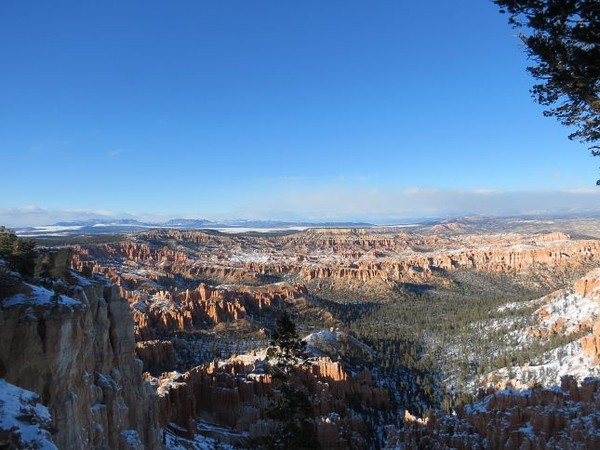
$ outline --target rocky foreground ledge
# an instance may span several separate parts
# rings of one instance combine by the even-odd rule
[[[95,275],[89,279],[70,269],[70,249],[60,249],[43,255],[38,262],[34,277],[23,277],[0,262],[0,419],[0,448],[77,449],[142,449],[175,448],[187,438],[195,442],[199,432],[226,444],[246,446],[255,441],[268,438],[275,430],[277,423],[265,416],[265,408],[282,400],[282,395],[265,368],[265,355],[241,356],[223,362],[197,367],[183,374],[165,373],[157,378],[142,374],[142,361],[135,358],[136,350],[133,315],[129,304],[103,275]],[[372,421],[389,410],[388,390],[377,387],[368,369],[351,374],[327,357],[316,357],[291,378],[291,383],[304,392],[310,400],[310,414],[316,422],[317,441],[325,448],[369,448]],[[294,297],[296,291],[282,284],[275,296],[258,288],[246,294],[265,302],[279,302]]]
[[[117,449],[161,449],[156,392],[142,377],[141,361],[135,359],[135,345],[131,312],[128,303],[102,278],[87,279],[67,269],[68,250],[61,250],[47,255],[35,272],[48,274],[54,277],[41,277],[33,284],[27,283],[16,273],[9,270],[4,264],[0,265],[0,378],[3,386],[9,386],[12,392],[20,388],[18,398],[31,401],[35,392],[52,417],[51,435],[43,433],[44,425],[34,414],[21,416],[26,426],[40,425],[41,442],[30,448],[52,448],[51,444],[62,449],[106,448]],[[0,432],[0,448],[4,445],[20,447],[19,439],[24,439],[22,428],[8,422]],[[6,418],[9,405],[3,400],[0,409]]]

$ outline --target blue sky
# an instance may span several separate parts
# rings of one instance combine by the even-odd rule
[[[595,209],[599,199],[595,186],[598,162],[591,157],[585,145],[567,141],[568,129],[543,115],[528,93],[533,81],[525,71],[527,61],[514,32],[489,0],[401,2],[397,1],[219,1],[27,2],[8,0],[0,3],[0,150],[5,168],[0,179],[0,223],[11,225],[36,224],[88,214],[151,217],[263,218],[323,220],[351,219],[374,220],[466,213],[496,214],[572,208]]]

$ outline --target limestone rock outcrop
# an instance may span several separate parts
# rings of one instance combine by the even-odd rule
[[[600,268],[592,270],[583,277],[574,283],[574,292],[588,298],[598,301],[600,301]]]
[[[215,235],[199,231],[187,231],[163,230],[137,234],[134,238],[114,243],[95,246],[76,246],[73,264],[77,270],[89,269],[103,274],[126,291],[143,290],[150,292],[160,290],[162,285],[171,283],[178,277],[209,280],[213,283],[265,284],[265,280],[295,278],[301,283],[316,279],[332,279],[342,281],[348,285],[374,284],[393,287],[395,283],[414,282],[426,282],[436,278],[440,271],[450,272],[465,269],[496,273],[521,274],[531,271],[540,272],[544,269],[573,268],[591,263],[600,255],[600,240],[577,240],[564,233],[557,232],[530,236],[507,233],[494,235],[455,234],[451,236],[423,235],[386,230],[378,231],[350,229],[313,230],[282,237],[235,236]]]
[[[48,274],[63,274],[64,278],[45,279],[46,287],[17,280],[17,284],[0,286],[0,376],[10,383],[38,394],[51,413],[53,421],[53,440],[59,448],[79,449],[96,448],[160,448],[157,401],[153,388],[143,381],[141,362],[135,359],[135,346],[132,317],[128,303],[118,295],[117,289],[102,279],[89,280],[67,270],[68,256],[55,255],[46,261],[54,261],[54,266],[45,269]]]
[[[173,366],[176,358],[176,353],[172,342],[167,340],[149,340],[149,341],[136,342],[136,355],[143,363],[143,372],[159,373],[167,371]]]
[[[197,328],[210,327],[223,323],[244,320],[248,314],[259,314],[261,310],[278,308],[283,302],[301,298],[306,294],[306,289],[302,286],[283,283],[258,287],[221,287],[217,288],[201,283],[196,289],[166,291],[162,290],[151,296],[144,296],[137,291],[133,292],[125,291],[125,295],[131,299],[133,315],[136,324],[135,333],[138,341],[155,339],[175,331],[189,331]]]
[[[165,426],[172,422],[185,429],[189,427],[192,419],[198,416],[206,418],[212,423],[227,427],[235,433],[218,437],[233,444],[244,445],[245,440],[265,436],[275,428],[266,411],[271,401],[281,394],[274,386],[271,375],[265,373],[264,360],[259,357],[250,358],[241,356],[220,364],[215,363],[197,367],[183,374],[175,373],[166,373],[158,379],[153,379],[159,393],[160,423]],[[375,386],[372,376],[366,369],[352,377],[338,364],[327,358],[319,358],[293,376],[293,383],[304,388],[308,396],[312,399],[318,438],[323,448],[366,448],[367,443],[365,439],[367,426],[364,419],[349,406],[353,402],[359,402],[365,408],[371,408],[375,411],[384,412],[389,408],[390,401],[387,390]]]
[[[592,329],[592,334],[583,338],[582,339],[582,346],[584,354],[588,355],[592,360],[594,364],[600,364],[600,320],[595,322],[595,323]]]

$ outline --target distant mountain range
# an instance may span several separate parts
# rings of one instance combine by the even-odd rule
[[[16,233],[22,236],[38,237],[47,236],[67,236],[87,234],[102,234],[125,233],[157,228],[169,228],[191,230],[209,229],[229,232],[274,231],[297,230],[316,227],[321,228],[367,228],[376,226],[370,223],[362,222],[296,222],[269,220],[254,220],[242,219],[219,221],[214,221],[203,219],[174,218],[163,222],[146,222],[133,219],[89,219],[77,221],[63,221],[48,226],[28,227],[15,229]]]
[[[431,226],[436,224],[456,226],[457,224],[467,227],[475,227],[482,230],[495,230],[508,229],[518,224],[523,225],[527,222],[548,221],[563,221],[587,219],[600,219],[600,213],[587,211],[579,213],[556,213],[552,214],[543,212],[499,217],[479,215],[464,216],[441,218],[413,218],[409,220],[394,221],[393,219],[383,220],[376,225],[368,222],[337,221],[319,222],[238,219],[217,221],[205,219],[175,218],[160,222],[145,221],[129,218],[114,219],[100,218],[57,222],[52,225],[43,226],[14,228],[18,235],[28,237],[37,237],[115,234],[130,233],[149,229],[166,228],[185,230],[215,230],[227,233],[292,231],[310,228],[370,228],[382,226]]]

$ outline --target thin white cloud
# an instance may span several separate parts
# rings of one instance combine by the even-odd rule
[[[536,213],[554,214],[600,212],[600,190],[587,189],[556,191],[504,191],[485,189],[448,189],[418,188],[392,189],[368,187],[322,187],[311,185],[290,187],[284,184],[279,186],[279,190],[251,201],[243,201],[226,212],[226,205],[220,205],[220,211],[209,210],[173,213],[167,216],[164,212],[144,211],[117,212],[104,210],[56,209],[43,208],[31,205],[14,208],[0,208],[0,225],[15,227],[50,225],[59,222],[100,218],[132,218],[149,221],[159,221],[176,217],[189,217],[213,219],[228,219],[241,218],[304,221],[326,221],[359,220],[380,223],[387,221],[427,217],[438,217],[475,214],[494,215],[498,216]]]
[[[63,209],[44,208],[31,205],[11,208],[0,208],[0,225],[11,227],[17,227],[38,226],[51,225],[58,222],[64,222],[80,220],[95,219],[140,218],[138,219],[147,220],[148,215],[136,215],[129,213],[106,210]]]
[[[275,181],[292,182],[298,182],[306,180],[306,177],[302,176],[299,176],[291,175],[289,176],[283,176],[275,179],[277,180]]]
[[[474,194],[487,195],[502,194],[504,191],[492,189],[474,189],[473,192]]]
[[[348,219],[375,220],[381,217],[391,218],[477,214],[501,215],[524,214],[533,211],[544,211],[548,213],[558,213],[592,211],[600,211],[600,191],[505,191],[486,189],[444,189],[422,188],[392,189],[346,189],[335,187],[309,188],[280,191],[277,197],[268,202],[270,211],[293,211],[297,214],[315,217],[331,217]]]
[[[579,188],[577,189],[572,189],[564,191],[572,194],[589,195],[600,195],[600,188]]]

